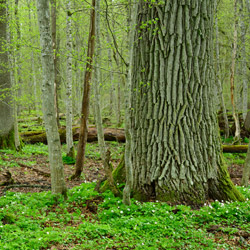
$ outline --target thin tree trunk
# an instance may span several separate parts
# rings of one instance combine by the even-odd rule
[[[243,120],[245,121],[248,109],[247,104],[248,106],[248,87],[247,72],[246,53],[246,31],[245,20],[244,9],[243,0],[240,0],[239,2],[240,6],[239,11],[240,9],[240,28],[241,36],[240,34],[241,44],[241,48],[240,52],[241,56],[241,64],[240,68],[242,80],[242,108]]]
[[[235,139],[237,142],[240,138],[240,127],[238,115],[236,108],[235,99],[235,95],[234,91],[235,87],[235,66],[237,51],[237,25],[237,0],[235,0],[234,3],[234,27],[233,46],[232,56],[231,71],[230,79],[231,91],[231,97],[232,111],[235,123],[235,129],[236,127],[235,134]]]
[[[64,176],[64,171],[62,159],[60,139],[57,125],[55,108],[54,95],[55,90],[54,87],[55,77],[55,73],[53,57],[54,57],[50,27],[49,0],[37,0],[37,4],[38,24],[40,33],[41,55],[43,73],[42,92],[43,107],[43,111],[46,133],[48,139],[49,157],[51,176],[51,186],[53,194],[62,194],[66,199],[67,191]]]
[[[15,0],[15,15],[17,38],[16,52],[15,61],[16,61],[15,64],[17,67],[17,93],[18,97],[21,97],[22,95],[22,89],[23,81],[21,75],[22,70],[21,65],[21,54],[20,50],[21,44],[20,46],[21,40],[21,34],[19,17],[18,8],[19,0]],[[21,109],[20,105],[17,105],[17,112],[20,113]]]
[[[131,104],[132,78],[132,74],[134,51],[134,40],[136,25],[136,20],[138,5],[138,1],[135,0],[131,1],[132,6],[131,9],[131,17],[129,37],[129,62],[127,78],[127,83],[125,87],[126,90],[125,95],[125,134],[126,138],[125,155],[126,180],[126,184],[123,192],[123,203],[127,205],[131,205],[130,199],[133,183],[133,171],[131,157],[131,151],[133,146],[132,142],[131,133]]]
[[[115,99],[115,89],[114,82],[113,71],[112,58],[111,41],[109,32],[107,29],[107,34],[108,52],[109,70],[110,88],[110,111],[109,113],[111,117],[112,115],[114,110],[115,104],[116,106]]]
[[[221,84],[220,75],[221,77],[220,70],[220,58],[219,47],[219,43],[218,38],[219,40],[218,23],[218,19],[217,0],[215,0],[216,12],[215,20],[216,38],[216,46],[215,44],[216,50],[216,80],[218,88],[219,93],[220,103],[222,114],[224,122],[225,135],[225,139],[229,137],[229,125],[228,121],[226,108],[224,100],[222,82]]]
[[[16,92],[17,86],[15,76],[15,63],[14,52],[12,48],[11,49],[12,40],[13,40],[9,24],[12,21],[9,12],[9,8],[6,9],[8,9],[7,13],[8,11],[7,17],[8,15],[8,22],[7,27],[8,25],[7,32],[7,41],[9,45],[8,50],[8,57],[10,74],[10,78],[12,89],[13,104],[13,108],[14,128],[14,135],[15,147],[17,151],[20,150],[21,143],[20,143],[18,127],[17,110],[16,98],[17,96]]]
[[[38,111],[38,102],[37,85],[36,73],[35,66],[35,62],[33,49],[31,47],[31,73],[32,77],[31,81],[33,81],[33,85],[34,99],[34,108],[37,113]],[[29,29],[30,35],[32,32],[32,27],[31,12],[31,8],[30,6],[31,0],[28,1],[29,18]]]
[[[67,67],[66,71],[67,75],[66,79],[67,83],[66,90],[66,133],[67,151],[67,155],[74,159],[75,155],[73,143],[72,124],[72,54],[73,50],[72,37],[72,30],[71,9],[71,0],[67,0],[67,11],[68,9],[67,19]]]
[[[56,40],[57,32],[57,4],[56,0],[51,0],[51,25],[52,39],[52,43],[54,54],[54,73],[55,75],[54,80],[55,78],[54,87],[55,91],[54,92],[54,98],[56,115],[57,123],[58,127],[60,127],[59,116],[59,108],[58,95],[57,90],[58,92],[58,86],[57,78],[58,80],[57,73],[57,66],[58,68],[57,61],[57,38]]]
[[[122,121],[121,114],[121,86],[120,81],[123,81],[124,76],[120,71],[120,77],[119,75],[120,80],[118,80],[117,85],[117,93],[116,110],[116,122],[118,127],[121,126]],[[118,69],[120,70],[121,67],[119,59],[116,52],[115,54],[114,52],[114,56],[116,64]]]
[[[90,17],[90,24],[88,44],[87,59],[85,74],[84,83],[84,87],[82,103],[81,119],[80,126],[79,138],[78,149],[76,159],[76,163],[75,172],[73,176],[71,177],[72,179],[80,177],[83,170],[85,154],[85,151],[87,139],[88,127],[87,123],[88,123],[89,110],[90,88],[90,82],[92,77],[93,63],[93,59],[95,43],[95,0],[92,0],[92,5]]]
[[[247,187],[249,186],[250,170],[250,145],[249,143],[247,153],[244,165],[243,173],[242,176],[241,185]]]
[[[11,88],[10,73],[8,67],[8,56],[6,43],[7,35],[7,19],[6,4],[7,4],[5,0],[2,0],[0,6],[0,49],[1,53],[0,54],[0,94],[1,98],[0,105],[0,112],[1,116],[0,123],[0,148],[15,148],[14,141],[14,132],[13,107],[11,104],[13,99],[11,93]]]
[[[110,161],[110,152],[106,147],[104,137],[104,133],[102,124],[102,120],[100,104],[100,64],[99,66],[100,58],[100,48],[101,50],[100,37],[101,33],[100,32],[100,0],[96,0],[96,47],[95,60],[94,81],[95,109],[95,118],[96,122],[98,139],[98,143],[105,172],[106,177],[110,187],[112,191],[115,195],[119,195],[119,192],[114,181],[112,173],[113,169],[111,164]]]

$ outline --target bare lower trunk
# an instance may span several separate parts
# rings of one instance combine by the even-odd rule
[[[83,170],[85,154],[85,151],[87,139],[88,128],[87,121],[88,123],[89,110],[90,88],[90,81],[91,81],[93,65],[92,66],[93,60],[95,41],[95,0],[92,0],[92,7],[91,11],[89,36],[88,45],[87,59],[85,75],[84,82],[84,90],[82,102],[81,120],[79,138],[78,149],[76,159],[76,166],[74,175],[70,178],[79,178]]]
[[[214,104],[213,58],[212,54],[213,44],[212,34],[213,30],[213,19],[214,1],[191,1],[184,3],[180,0],[171,0],[152,5],[144,1],[140,0],[137,18],[137,30],[135,38],[135,46],[133,60],[132,83],[132,138],[133,190],[135,198],[142,200],[149,200],[153,198],[164,201],[189,203],[194,204],[204,203],[209,198],[221,200],[245,200],[234,186],[222,161],[220,141],[216,116],[213,104]],[[155,22],[147,22],[154,17]],[[147,24],[146,28],[141,24]]]
[[[61,147],[56,118],[54,98],[54,81],[55,75],[54,70],[52,41],[51,37],[50,28],[49,2],[46,0],[37,0],[38,20],[38,24],[40,32],[41,56],[42,61],[43,77],[42,88],[43,110],[44,119],[47,137],[48,139],[49,157],[51,176],[51,185],[52,193],[57,194],[63,194],[66,198],[66,187],[64,177],[64,172],[62,160]]]

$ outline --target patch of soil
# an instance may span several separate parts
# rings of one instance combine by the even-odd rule
[[[12,167],[8,167],[13,179],[14,179],[14,183],[17,187],[8,188],[8,186],[0,186],[0,196],[4,194],[7,189],[14,192],[25,192],[23,193],[32,192],[41,192],[50,188],[50,172],[48,160],[48,157],[42,155],[29,157],[28,159],[15,157],[12,155],[8,155],[8,159],[6,156],[4,161],[8,161],[12,163],[20,163],[20,165]],[[69,180],[69,177],[73,175],[74,171],[74,166],[64,164],[64,170],[66,181],[67,188],[71,188],[75,186],[79,186],[81,183],[88,182],[95,182],[100,179],[104,177],[104,171],[102,163],[100,160],[95,160],[87,158],[85,162],[84,169],[81,179]],[[113,164],[115,167],[118,163],[114,160]],[[30,162],[37,162],[31,166]]]
[[[7,189],[14,192],[41,192],[50,189],[50,177],[45,175],[50,173],[48,160],[48,156],[40,155],[35,155],[28,158],[20,158],[5,154],[6,157],[1,157],[8,161],[14,163],[20,163],[20,165],[12,167],[7,167],[12,176],[14,180],[14,184],[19,186],[8,188],[8,186],[0,186],[0,196],[4,194]],[[69,180],[69,177],[73,175],[74,171],[74,165],[68,165],[64,164],[64,169],[66,181],[66,184],[69,189],[75,186],[79,186],[81,183],[88,182],[96,182],[104,177],[104,169],[101,160],[94,160],[90,158],[86,158],[84,166],[84,170],[81,178],[74,180]],[[232,164],[228,169],[232,180],[236,185],[240,185],[242,176],[243,166],[241,165]],[[119,161],[112,161],[113,166],[115,167],[118,165]],[[30,162],[34,162],[37,163],[31,166]],[[4,153],[0,153],[2,156]]]

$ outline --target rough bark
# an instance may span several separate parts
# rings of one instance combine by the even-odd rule
[[[72,56],[73,49],[72,36],[72,30],[71,9],[71,0],[67,0],[67,8],[68,12],[67,17],[67,54],[67,71],[66,69],[67,76],[66,97],[66,135],[67,151],[67,155],[71,157],[71,158],[75,158],[74,146],[73,144],[72,123]]]
[[[2,0],[0,3],[0,52],[1,50],[0,57],[0,112],[1,116],[0,121],[0,148],[4,148],[9,147],[15,149],[14,137],[14,133],[13,129],[14,127],[13,110],[12,101],[11,88],[11,84],[10,73],[8,67],[8,56],[6,43],[7,35],[7,22],[6,1]]]
[[[195,204],[203,203],[209,198],[221,200],[245,200],[232,183],[225,165],[222,161],[221,147],[216,116],[213,104],[213,59],[212,51],[213,45],[212,35],[213,31],[213,21],[214,1],[210,0],[192,1],[173,0],[157,2],[150,4],[144,1],[140,0],[137,18],[137,29],[135,39],[134,59],[132,77],[132,136],[133,144],[132,153],[133,175],[134,180],[133,189],[134,197],[140,200],[149,200],[153,195],[157,200]]]
[[[92,5],[90,17],[90,23],[89,36],[88,43],[87,60],[85,73],[84,84],[84,90],[82,102],[81,120],[79,137],[79,141],[76,159],[76,163],[75,172],[72,178],[79,178],[83,170],[87,137],[88,125],[87,125],[89,113],[89,109],[90,89],[90,83],[92,76],[93,63],[93,59],[95,43],[95,0],[92,0]]]
[[[49,138],[48,143],[49,153],[49,157],[51,176],[51,185],[52,193],[57,194],[62,194],[65,198],[67,192],[65,183],[60,141],[57,124],[56,117],[54,98],[55,89],[54,88],[55,75],[54,70],[52,41],[50,29],[50,17],[49,2],[46,0],[37,0],[37,5],[38,23],[40,34],[41,53],[41,57],[43,73],[43,79],[41,89],[42,89],[43,109],[43,113],[44,119],[47,138]]]

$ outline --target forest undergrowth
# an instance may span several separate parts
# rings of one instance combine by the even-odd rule
[[[246,196],[246,202],[227,202],[209,201],[200,208],[194,208],[182,205],[174,206],[156,201],[141,203],[133,200],[131,206],[124,206],[121,199],[113,196],[110,192],[99,194],[94,190],[96,181],[104,175],[101,164],[97,143],[88,143],[86,157],[85,172],[82,178],[76,181],[67,181],[69,192],[67,201],[57,201],[50,191],[44,191],[43,186],[49,186],[49,177],[41,174],[43,172],[48,173],[47,146],[42,144],[32,145],[25,145],[22,152],[17,152],[9,150],[0,150],[0,164],[8,167],[17,183],[23,183],[23,186],[11,188],[1,187],[0,208],[0,249],[117,249],[250,249],[250,187],[246,188],[238,186],[239,190]],[[232,179],[237,185],[239,181],[240,172],[244,160],[245,154],[224,154],[231,174],[237,177]],[[109,146],[111,150],[113,164],[117,166],[125,145],[110,141]],[[72,162],[63,154],[66,177],[71,175],[73,168]],[[37,171],[33,169],[38,169],[42,172]]]

